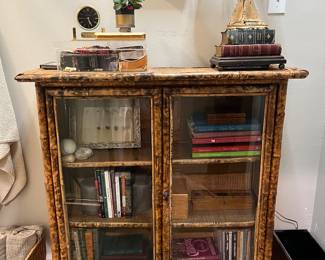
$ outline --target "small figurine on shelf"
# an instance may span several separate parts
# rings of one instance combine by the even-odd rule
[[[114,4],[114,9],[116,13],[116,27],[119,28],[120,32],[131,32],[131,28],[135,28],[135,23],[134,10],[136,9],[140,9],[142,8],[142,4],[145,0],[113,0]]]
[[[85,147],[79,147],[78,149],[76,142],[72,139],[68,138],[61,140],[61,145],[62,161],[65,163],[72,163],[76,161],[76,159],[79,160],[86,160],[92,156],[93,152],[91,148]]]

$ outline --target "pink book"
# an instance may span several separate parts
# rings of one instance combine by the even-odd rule
[[[174,239],[173,242],[173,248],[172,246],[173,255],[172,259],[177,260],[220,260],[220,255],[218,250],[212,237],[207,237],[205,238],[192,238]]]
[[[255,136],[260,135],[260,131],[226,131],[222,132],[214,132],[196,133],[192,133],[192,137],[195,138],[210,138],[219,137],[238,136]]]
[[[253,142],[257,142],[261,141],[261,136],[259,135],[257,136],[232,136],[228,137],[210,138],[193,138],[192,140],[192,144],[207,144],[226,143],[242,143]]]
[[[216,146],[198,147],[192,147],[192,152],[204,153],[205,152],[217,152],[236,151],[256,151],[261,149],[261,146],[259,145],[235,145],[233,146]]]

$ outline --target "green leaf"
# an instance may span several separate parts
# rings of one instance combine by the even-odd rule
[[[132,4],[134,8],[135,9],[139,9],[143,6],[142,5],[138,3],[134,3]]]
[[[118,11],[119,10],[123,7],[121,4],[114,4],[114,10]]]

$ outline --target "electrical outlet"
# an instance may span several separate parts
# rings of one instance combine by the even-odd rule
[[[286,0],[269,0],[268,14],[283,14],[285,13],[286,5]]]

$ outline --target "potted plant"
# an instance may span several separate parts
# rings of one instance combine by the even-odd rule
[[[113,0],[114,4],[114,9],[116,13],[116,26],[118,29],[119,27],[121,32],[130,32],[132,27],[135,27],[135,25],[134,10],[142,8],[142,4],[145,0]]]

